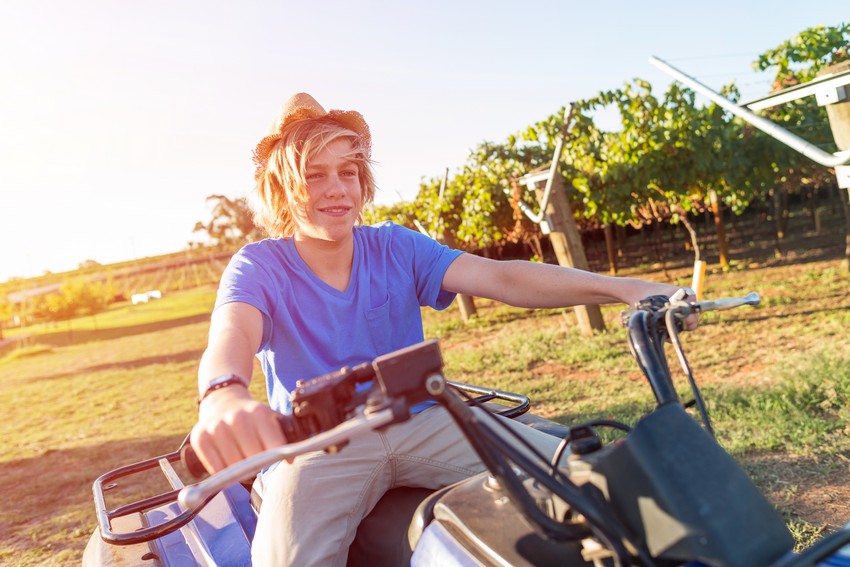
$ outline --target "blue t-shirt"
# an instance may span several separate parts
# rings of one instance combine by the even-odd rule
[[[244,302],[257,308],[263,314],[263,336],[258,356],[265,375],[270,406],[277,411],[290,412],[289,394],[298,379],[308,379],[349,366],[371,361],[374,357],[424,341],[420,305],[442,310],[449,306],[456,295],[441,290],[443,277],[449,265],[461,254],[419,233],[386,221],[378,226],[355,226],[352,270],[347,290],[340,291],[327,284],[314,274],[299,255],[291,238],[269,239],[247,245],[234,255],[223,273],[215,307],[231,302]]]

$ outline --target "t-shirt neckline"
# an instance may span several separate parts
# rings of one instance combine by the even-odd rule
[[[352,268],[348,284],[345,290],[340,290],[329,284],[317,275],[313,271],[302,257],[296,247],[294,238],[290,237],[287,243],[297,264],[307,273],[309,278],[314,282],[322,289],[330,293],[340,297],[345,297],[350,296],[353,292],[360,268],[358,259],[361,245],[357,235],[356,230],[352,229],[353,245],[352,256]]]

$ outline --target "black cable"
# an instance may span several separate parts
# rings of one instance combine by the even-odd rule
[[[707,431],[715,438],[715,435],[707,409],[703,398],[694,378],[692,370],[686,358],[674,317],[678,316],[676,311],[669,309],[665,315],[665,320],[672,344],[688,381],[694,396],[694,401]]]
[[[557,522],[545,514],[531,497],[505,459],[506,448],[510,447],[509,454],[517,451],[512,445],[504,443],[502,438],[477,418],[479,414],[474,412],[453,392],[446,390],[441,396],[442,402],[454,420],[492,475],[498,480],[517,508],[529,522],[543,532],[545,537],[557,540],[577,540],[586,537],[590,532],[586,525],[567,525]],[[518,464],[515,459],[510,460]]]
[[[619,421],[608,419],[597,419],[571,426],[570,430],[576,427],[609,427],[623,431],[627,433],[631,432],[631,427]],[[570,436],[566,435],[560,442],[550,462],[550,472],[554,473],[558,464],[561,460],[565,451],[569,444]]]
[[[569,478],[560,471],[557,467],[557,463],[560,462],[560,458],[547,461],[546,457],[534,446],[527,440],[507,425],[507,423],[488,410],[474,398],[470,397],[468,393],[460,389],[455,389],[470,405],[481,409],[486,417],[511,436],[528,450],[531,454],[544,463],[549,462],[550,469],[549,473],[559,477],[568,482],[571,482]],[[556,450],[556,455],[562,456],[569,439],[563,439]]]
[[[584,425],[594,427],[605,426],[620,430],[628,433],[632,430],[631,426],[621,422],[615,420],[607,419],[596,419],[584,423],[580,425]]]

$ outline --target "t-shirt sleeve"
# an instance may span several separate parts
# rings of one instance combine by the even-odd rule
[[[427,306],[440,310],[447,308],[455,298],[456,294],[441,289],[443,278],[449,266],[463,252],[450,248],[423,234],[398,225],[394,225],[394,243],[400,246],[401,253],[408,254],[411,259],[415,286],[420,305]]]
[[[263,334],[261,347],[267,344],[271,336],[271,315],[274,311],[276,298],[272,278],[255,256],[243,248],[232,257],[224,271],[220,281],[215,303],[215,310],[226,303],[239,302],[251,305],[261,311],[263,322]]]

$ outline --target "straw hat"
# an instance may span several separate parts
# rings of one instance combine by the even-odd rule
[[[254,178],[259,178],[268,163],[269,155],[275,145],[285,133],[286,129],[296,122],[304,120],[319,120],[333,122],[356,133],[361,138],[364,151],[368,160],[371,153],[371,136],[368,125],[360,112],[352,111],[332,110],[328,112],[310,95],[306,93],[297,93],[289,98],[283,105],[275,120],[270,125],[269,134],[258,143],[253,154],[253,159],[257,166]]]

